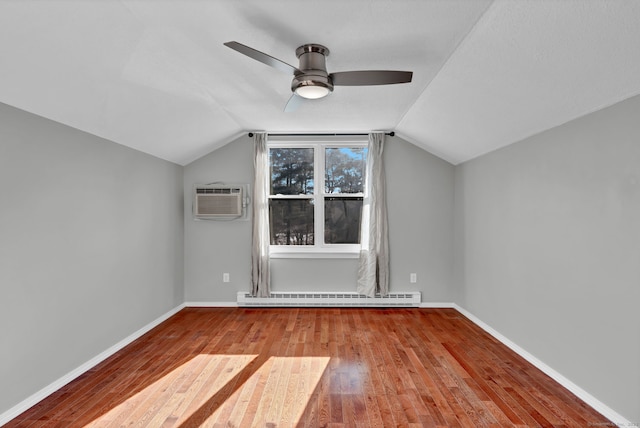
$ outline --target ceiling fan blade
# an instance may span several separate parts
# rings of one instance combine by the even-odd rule
[[[330,74],[334,86],[354,86],[381,85],[407,83],[411,82],[413,73],[409,71],[375,70],[365,70],[361,71],[355,71],[339,72]]]
[[[235,41],[225,42],[224,45],[241,53],[253,59],[263,63],[286,73],[293,75],[303,74],[299,69],[291,65],[269,55],[242,44]]]
[[[295,93],[292,94],[292,95],[285,106],[284,111],[285,112],[287,113],[296,111],[305,101],[305,98],[299,96]]]

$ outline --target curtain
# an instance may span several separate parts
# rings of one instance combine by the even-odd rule
[[[266,133],[254,133],[254,164],[253,209],[252,249],[251,294],[255,297],[268,297],[270,293],[269,246],[270,245],[269,226],[269,209],[268,205],[269,185],[268,174],[269,162]]]
[[[389,293],[389,260],[388,237],[388,225],[386,204],[384,167],[382,157],[385,135],[382,131],[369,134],[362,219],[360,236],[361,240],[361,247],[359,262],[357,292],[373,298],[377,292],[384,297]]]

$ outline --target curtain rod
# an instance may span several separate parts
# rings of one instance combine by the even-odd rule
[[[338,137],[343,136],[368,136],[368,133],[266,133],[269,135],[278,136],[295,137],[318,136],[334,136]],[[385,135],[394,137],[396,132],[392,131],[390,132],[386,132]],[[254,133],[250,132],[248,134],[249,137],[253,137]]]

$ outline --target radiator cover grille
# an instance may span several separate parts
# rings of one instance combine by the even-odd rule
[[[391,293],[384,297],[377,295],[373,298],[353,292],[272,292],[270,297],[252,297],[250,293],[242,292],[238,292],[237,297],[238,306],[243,307],[419,307],[421,302],[421,292],[415,292]]]

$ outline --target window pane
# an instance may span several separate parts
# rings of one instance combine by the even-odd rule
[[[270,190],[272,195],[280,194],[285,195],[313,194],[314,190],[313,152],[313,148],[270,148],[269,152],[270,160],[270,167],[271,185]]]
[[[343,198],[333,197],[327,197],[325,200],[325,243],[330,244],[356,244],[360,242],[360,228],[363,198],[359,197],[347,197]]]
[[[270,225],[271,245],[313,245],[314,241],[314,206],[311,199],[272,199],[269,204],[270,212]]]
[[[325,149],[325,193],[362,193],[364,188],[365,168],[367,149],[366,147],[342,147],[340,148],[329,148]]]

